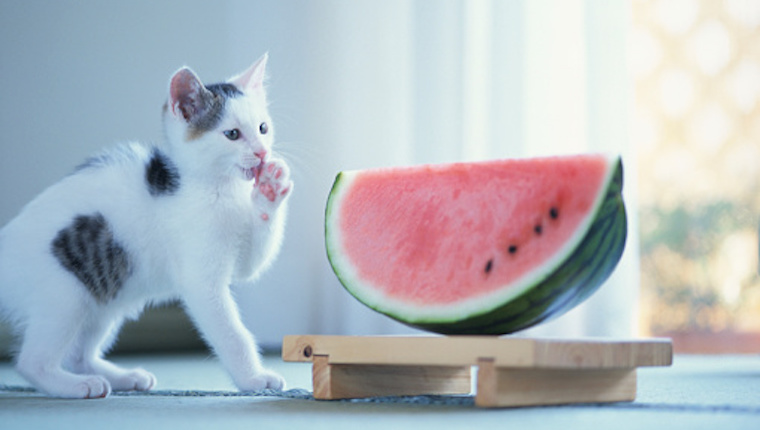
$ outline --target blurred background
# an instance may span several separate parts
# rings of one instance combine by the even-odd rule
[[[394,334],[414,331],[368,310],[345,292],[330,269],[324,250],[322,211],[336,172],[369,167],[601,151],[623,154],[630,230],[624,258],[608,282],[591,299],[565,316],[523,334],[551,336],[673,336],[677,350],[696,352],[760,350],[760,284],[758,269],[760,114],[760,2],[749,0],[534,0],[352,1],[136,0],[131,2],[0,0],[0,225],[7,223],[32,197],[65,175],[90,154],[115,143],[133,140],[152,142],[162,140],[160,113],[172,72],[188,64],[208,83],[221,81],[247,67],[264,52],[269,52],[269,95],[276,128],[276,149],[293,167],[295,186],[284,247],[276,265],[256,284],[234,286],[245,322],[266,347],[276,348],[285,334]],[[117,345],[118,350],[192,348],[201,345],[179,306],[148,310],[138,323],[128,323]]]
[[[632,9],[631,58],[635,99],[633,140],[638,156],[641,249],[642,301],[641,332],[673,336],[680,350],[709,351],[760,351],[760,280],[758,276],[758,222],[760,218],[760,24],[760,1],[671,0],[667,1],[634,1]]]

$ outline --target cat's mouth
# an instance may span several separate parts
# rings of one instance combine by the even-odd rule
[[[263,163],[261,163],[257,166],[247,168],[239,167],[246,181],[254,180],[254,185],[259,182],[259,177],[262,171]]]

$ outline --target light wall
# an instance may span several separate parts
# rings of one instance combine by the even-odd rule
[[[155,141],[161,139],[160,113],[170,75],[182,65],[189,65],[206,81],[220,81],[244,68],[266,51],[270,52],[269,89],[279,148],[294,169],[295,187],[285,245],[276,265],[258,284],[235,289],[247,324],[265,344],[277,344],[284,334],[305,333],[362,334],[410,332],[404,327],[368,310],[345,293],[327,265],[322,237],[324,204],[336,171],[383,165],[410,164],[596,150],[629,153],[627,134],[628,91],[625,62],[628,9],[621,3],[589,0],[483,1],[305,1],[185,0],[112,2],[32,0],[0,3],[0,131],[0,226],[13,217],[27,201],[101,147],[127,140]],[[638,284],[635,230],[620,269],[590,306],[543,330],[547,333],[626,334],[632,330]],[[629,184],[634,160],[629,157],[626,184],[630,208],[636,203]]]

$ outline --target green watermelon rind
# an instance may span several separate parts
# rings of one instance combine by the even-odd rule
[[[610,167],[604,192],[599,194],[585,225],[580,225],[574,238],[568,241],[556,258],[542,266],[543,271],[537,271],[497,297],[486,297],[474,300],[458,309],[456,305],[446,307],[443,312],[438,310],[406,308],[400,309],[398,305],[377,293],[377,289],[364,284],[340,249],[341,239],[339,230],[331,224],[339,222],[338,214],[334,212],[356,173],[342,172],[338,174],[331,190],[326,209],[325,237],[328,258],[338,278],[346,290],[367,306],[405,324],[441,334],[508,334],[530,327],[563,314],[593,294],[611,274],[621,257],[625,246],[627,227],[625,208],[622,197],[623,173],[622,161],[616,157],[609,159]]]

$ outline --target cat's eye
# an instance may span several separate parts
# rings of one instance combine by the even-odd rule
[[[223,133],[228,139],[233,141],[239,139],[240,135],[240,131],[237,129],[231,129],[229,130],[225,130]]]
[[[266,122],[262,122],[259,127],[259,130],[262,135],[265,134],[267,134],[269,130],[269,127],[267,123]]]

